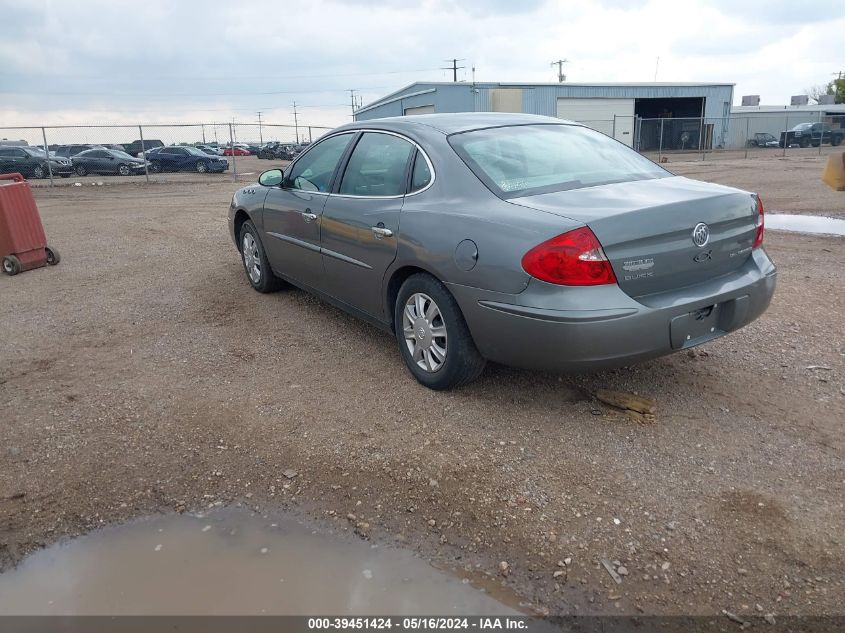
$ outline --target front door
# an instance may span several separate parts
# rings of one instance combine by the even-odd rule
[[[384,322],[383,281],[385,272],[396,256],[400,214],[408,181],[410,163],[416,149],[410,142],[396,135],[377,132],[365,132],[357,142],[348,160],[342,177],[333,194],[328,198],[322,214],[322,257],[326,275],[325,285],[330,295]]]
[[[317,143],[301,156],[289,169],[281,186],[272,188],[265,199],[263,217],[264,245],[272,268],[281,274],[308,286],[321,289],[324,278],[320,250],[321,217],[326,199],[334,179],[336,168],[355,133],[334,135]]]

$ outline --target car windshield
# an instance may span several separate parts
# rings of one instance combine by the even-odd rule
[[[132,159],[134,158],[127,153],[123,151],[117,150],[111,150],[110,153],[114,156],[118,158],[127,159]]]
[[[803,131],[808,130],[812,127],[812,123],[801,123],[803,124],[796,125],[793,129],[793,131]]]
[[[480,180],[499,196],[507,198],[621,182],[668,177],[670,173],[626,146],[600,133],[585,127],[559,124],[537,124],[492,128],[456,134],[449,137],[449,143]]]
[[[195,147],[184,147],[184,149],[188,151],[190,154],[202,156],[206,156],[207,154],[203,151]]]

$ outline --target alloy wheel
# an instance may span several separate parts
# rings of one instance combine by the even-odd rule
[[[243,257],[246,270],[250,280],[254,284],[258,284],[261,279],[261,260],[257,242],[252,234],[248,232],[244,234],[242,246],[243,248]]]
[[[438,371],[445,363],[447,351],[447,328],[439,308],[431,297],[423,293],[414,293],[408,299],[404,307],[402,320],[404,337],[407,348],[415,364],[425,371],[432,373]]]

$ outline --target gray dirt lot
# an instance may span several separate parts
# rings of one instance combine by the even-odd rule
[[[619,370],[567,377],[490,366],[480,381],[453,393],[431,393],[409,378],[391,337],[295,289],[262,296],[250,290],[226,228],[225,213],[234,185],[227,177],[172,184],[40,189],[36,193],[50,240],[63,253],[63,264],[0,281],[0,569],[55,539],[135,516],[241,501],[263,509],[289,508],[370,538],[414,548],[436,564],[465,569],[479,578],[497,574],[501,560],[511,565],[504,581],[540,610],[587,613],[760,613],[793,614],[843,613],[845,464],[842,428],[845,418],[845,279],[845,239],[768,233],[767,248],[780,270],[778,291],[769,312],[746,329],[694,351]],[[772,210],[844,213],[845,194],[832,194],[816,183],[820,159],[767,160],[666,165],[679,173],[757,189]],[[640,393],[658,402],[656,422],[644,426],[594,401],[590,394],[599,387]],[[630,572],[618,586],[598,562],[617,559]]]

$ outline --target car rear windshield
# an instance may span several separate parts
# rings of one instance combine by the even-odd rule
[[[500,197],[508,198],[595,186],[606,184],[667,177],[671,174],[626,146],[600,133],[585,127],[561,124],[535,124],[491,128],[456,134],[449,136],[450,145],[481,181]]]

